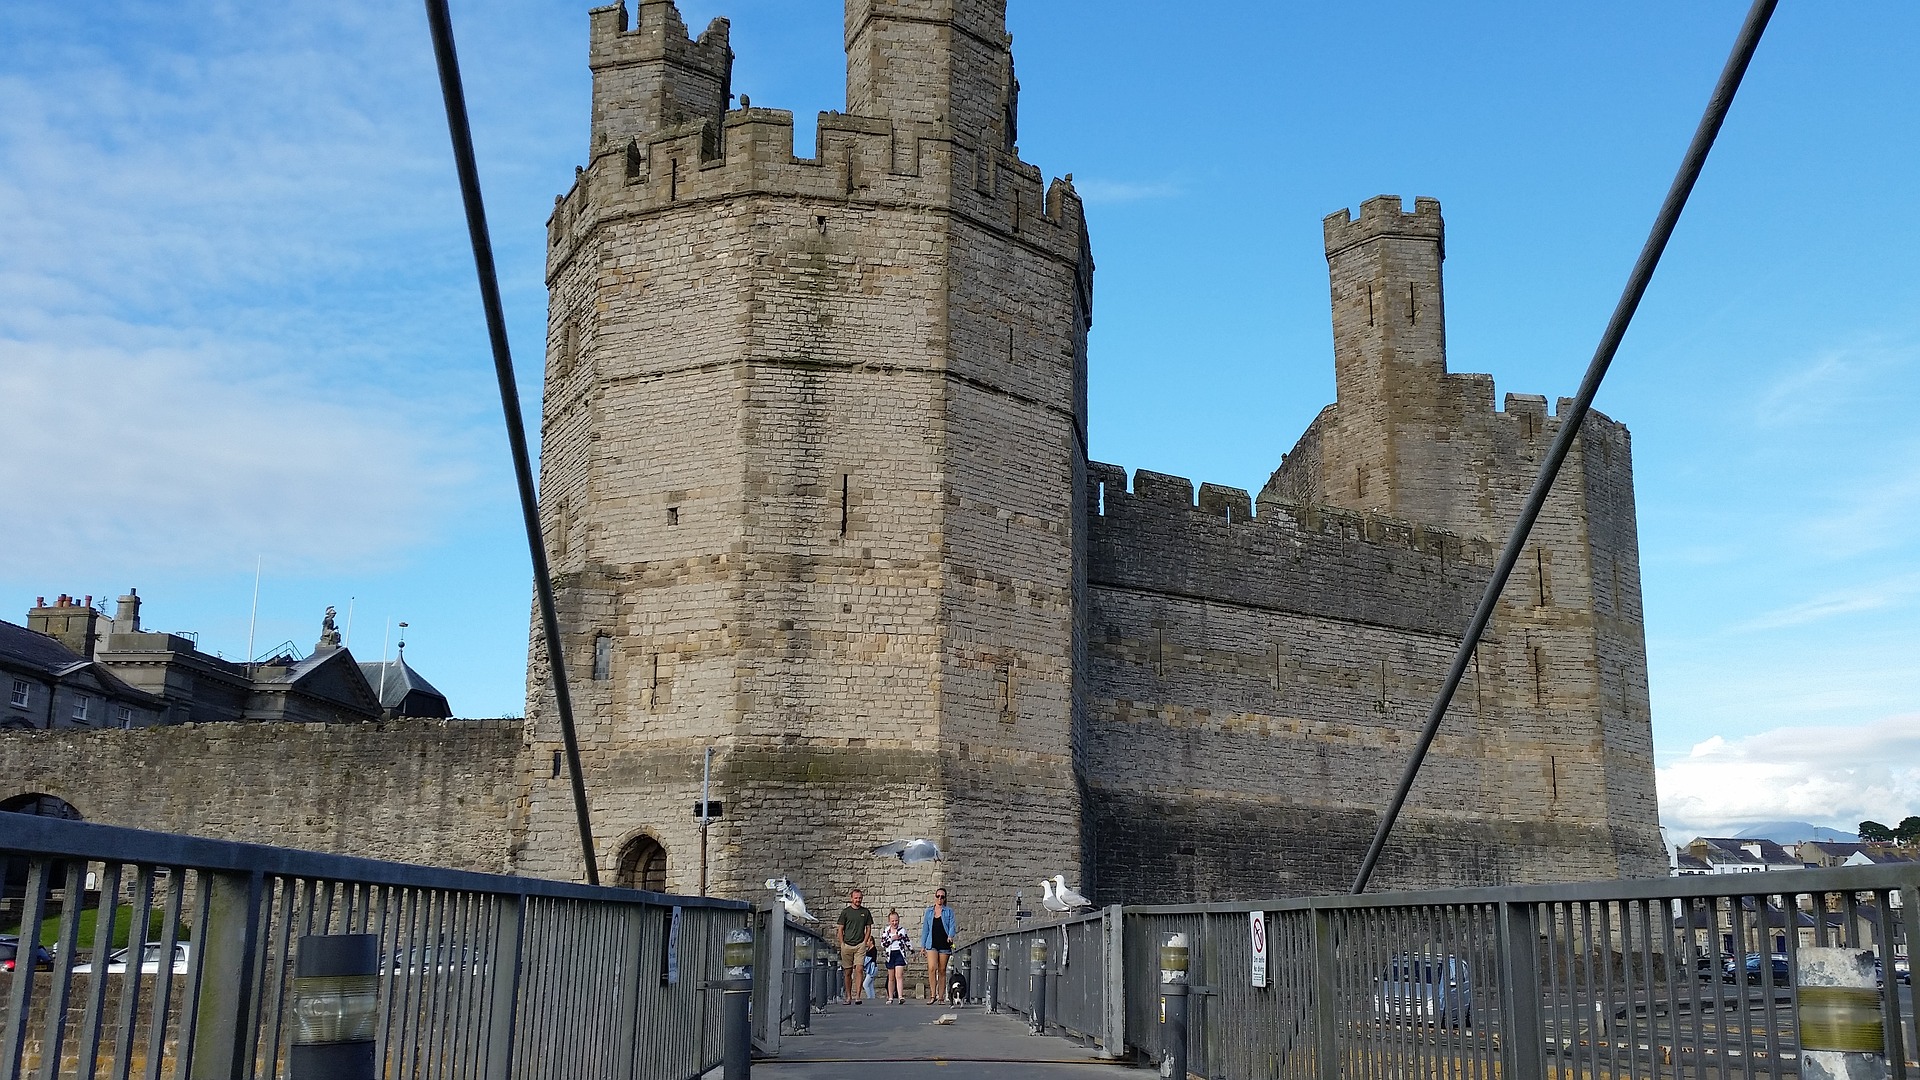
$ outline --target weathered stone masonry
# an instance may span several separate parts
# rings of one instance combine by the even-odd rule
[[[1085,462],[1085,378],[1093,259],[1071,182],[1047,184],[1014,150],[1017,92],[1000,0],[852,0],[847,4],[848,114],[821,114],[815,158],[794,159],[790,113],[725,105],[730,72],[724,20],[692,40],[666,2],[593,12],[593,153],[550,222],[551,329],[543,488],[570,638],[603,869],[642,834],[666,846],[672,887],[695,887],[700,751],[717,748],[716,791],[730,802],[709,853],[717,889],[747,893],[775,872],[828,895],[862,881],[890,903],[946,882],[996,911],[1042,872],[1079,869],[1099,897],[1148,900],[1329,890],[1346,884],[1555,423],[1542,399],[1513,396],[1496,412],[1490,378],[1446,372],[1439,204],[1382,198],[1327,219],[1339,393],[1259,496],[1185,481]],[[1427,769],[1381,875],[1382,884],[1443,884],[1653,872],[1658,866],[1627,434],[1594,416]],[[564,780],[532,769],[521,867],[576,874]],[[954,857],[940,867],[892,868],[862,854],[869,845],[911,834],[935,837]],[[536,662],[529,728],[539,755],[558,747],[545,680]],[[586,661],[599,649],[613,660],[596,681]]]
[[[791,113],[730,105],[732,55],[724,19],[692,38],[671,2],[592,10],[590,154],[548,222],[550,301],[541,490],[601,869],[614,878],[627,851],[665,847],[669,889],[697,890],[702,751],[716,750],[709,878],[716,893],[758,897],[765,877],[788,875],[828,913],[855,883],[880,907],[914,905],[945,884],[974,926],[998,917],[1043,874],[1068,873],[1098,902],[1265,897],[1345,888],[1558,421],[1543,398],[1509,394],[1498,410],[1490,377],[1446,371],[1440,205],[1381,197],[1326,218],[1337,393],[1258,494],[1087,461],[1086,378],[1094,261],[1071,178],[1048,182],[1015,148],[1018,96],[1002,0],[847,0],[848,112],[820,114],[815,157],[795,158]],[[1382,888],[1660,874],[1629,433],[1598,413],[1589,418],[1448,719],[1376,879]],[[577,878],[580,859],[543,649],[533,648],[526,722],[180,726],[128,732],[22,733],[0,742],[0,783],[65,797],[90,819],[485,869]],[[949,860],[911,868],[868,856],[871,845],[916,835],[936,839]]]

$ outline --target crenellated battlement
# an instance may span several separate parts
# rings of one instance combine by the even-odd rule
[[[1330,259],[1349,249],[1372,240],[1383,238],[1430,240],[1441,246],[1444,258],[1444,224],[1438,199],[1416,196],[1413,212],[1405,211],[1402,197],[1395,195],[1379,195],[1362,202],[1357,220],[1346,207],[1326,216],[1323,221],[1326,255]]]
[[[606,67],[656,60],[669,60],[716,75],[724,75],[731,66],[730,23],[724,16],[713,19],[697,40],[692,38],[673,0],[640,0],[637,20],[630,26],[627,6],[623,1],[590,10],[589,67],[596,71]]]
[[[795,116],[788,110],[748,107],[727,111],[718,124],[703,118],[598,148],[588,165],[576,171],[574,187],[557,199],[549,224],[549,276],[566,263],[601,223],[746,195],[790,196],[842,205],[942,206],[1070,263],[1080,259],[1084,209],[1069,176],[1047,182],[1039,169],[996,147],[975,145],[941,136],[924,125],[832,112],[818,114],[815,157],[801,159],[794,154]]]
[[[1197,494],[1192,479],[1137,468],[1130,479],[1125,467],[1098,462],[1088,462],[1089,513],[1092,518],[1124,518],[1137,524],[1145,517],[1171,523],[1185,520],[1186,515],[1216,519],[1230,526],[1243,527],[1251,535],[1278,530],[1290,535],[1323,537],[1350,543],[1373,544],[1440,557],[1447,565],[1489,563],[1493,552],[1491,543],[1418,522],[1300,502],[1263,491],[1257,503],[1245,489],[1209,483],[1200,483]]]

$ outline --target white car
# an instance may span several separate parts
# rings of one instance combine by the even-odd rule
[[[143,948],[139,969],[140,974],[158,974],[164,950],[160,943],[149,942]],[[171,970],[171,974],[182,975],[187,972],[189,964],[189,943],[182,942],[174,944]],[[121,974],[126,973],[130,949],[124,948],[114,951],[109,955],[105,970],[107,974]],[[71,970],[76,974],[91,974],[93,965],[88,961],[77,965]]]

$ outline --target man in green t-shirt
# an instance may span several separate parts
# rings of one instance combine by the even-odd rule
[[[853,1005],[863,1003],[859,993],[862,982],[863,959],[866,952],[872,946],[871,933],[873,918],[871,910],[863,907],[863,892],[857,888],[851,891],[848,906],[842,910],[837,921],[837,929],[846,985],[846,1000]]]

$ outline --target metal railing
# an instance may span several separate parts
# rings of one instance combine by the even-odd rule
[[[988,934],[963,945],[976,999],[986,997],[986,949],[1000,946],[999,1007],[1032,1017],[1029,947],[1036,934],[1048,940],[1048,1028],[1099,1042],[1106,1054],[1163,1061],[1171,1045],[1161,1021],[1161,946],[1180,933],[1188,944],[1186,1061],[1192,1075],[1229,1080],[1356,1077],[1565,1078],[1797,1077],[1800,1073],[1801,949],[1839,946],[1873,952],[1883,976],[1878,1002],[1882,1049],[1893,1080],[1920,1075],[1904,913],[1920,910],[1920,864],[1209,905],[1111,908],[1074,919]],[[1265,985],[1254,985],[1254,911],[1265,946]]]
[[[755,973],[751,1014],[753,1047],[769,1058],[780,1054],[782,1035],[790,1033],[811,1010],[843,997],[838,948],[830,948],[820,931],[789,919],[782,905],[777,902],[755,909]]]
[[[4,932],[18,936],[13,967],[0,984],[0,1080],[74,1075],[118,1079],[284,1077],[294,1032],[293,977],[303,936],[365,933],[377,938],[378,1004],[374,1036],[379,1076],[409,1078],[591,1077],[688,1080],[721,1063],[720,994],[707,989],[720,978],[725,932],[746,924],[752,910],[744,903],[446,870],[8,814],[0,815],[0,856],[11,901]],[[52,940],[44,953],[33,948],[44,934]]]

